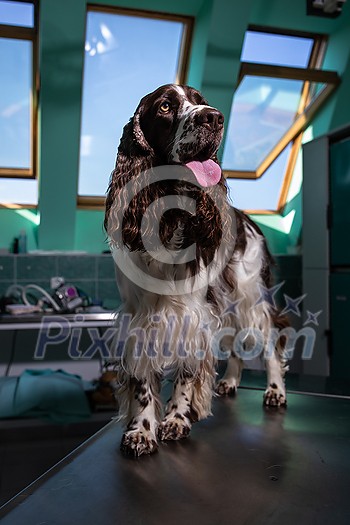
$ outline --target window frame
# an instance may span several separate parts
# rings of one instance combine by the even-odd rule
[[[182,23],[184,26],[179,53],[177,72],[175,82],[177,84],[182,84],[186,83],[190,58],[194,24],[195,18],[190,15],[182,15],[166,12],[138,9],[109,6],[103,6],[96,4],[88,4],[86,12],[86,22],[89,12],[96,12],[145,18],[159,20],[164,20],[178,22]],[[77,205],[78,209],[95,210],[99,210],[104,209],[106,198],[101,196],[86,196],[77,194]]]
[[[337,72],[320,69],[324,58],[328,37],[322,34],[266,27],[253,25],[249,25],[247,31],[259,32],[312,39],[313,43],[307,68],[301,68],[250,62],[241,62],[241,66],[236,90],[245,76],[258,76],[285,79],[298,80],[304,81],[297,113],[298,117],[257,167],[255,171],[245,171],[224,169],[224,176],[229,179],[257,179],[263,176],[266,171],[282,152],[288,144],[293,143],[288,158],[278,203],[275,210],[265,210],[249,209],[245,211],[250,214],[271,214],[282,213],[287,201],[288,193],[301,144],[303,133],[320,107],[340,83],[340,78]],[[319,82],[327,84],[310,105],[310,82]]]
[[[5,24],[0,24],[0,38],[6,38],[16,40],[26,40],[32,42],[32,81],[30,103],[31,104],[30,111],[31,118],[30,127],[30,134],[31,140],[30,149],[31,155],[29,168],[16,168],[0,167],[0,178],[37,179],[37,160],[38,134],[37,130],[38,116],[39,82],[38,57],[38,32],[39,12],[38,5],[40,0],[14,0],[17,2],[32,4],[34,9],[34,22],[33,27],[18,26]],[[36,207],[33,204],[29,207]]]

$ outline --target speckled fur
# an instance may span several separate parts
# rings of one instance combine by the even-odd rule
[[[177,272],[195,284],[204,278],[206,284],[192,293],[160,295],[153,291],[144,289],[130,280],[117,268],[117,279],[123,303],[117,322],[117,335],[113,346],[118,374],[117,398],[119,405],[119,417],[127,422],[121,445],[122,452],[136,457],[156,452],[159,441],[176,440],[187,437],[194,422],[211,415],[211,402],[215,387],[215,370],[216,358],[213,352],[213,342],[216,334],[227,327],[233,327],[238,331],[242,329],[258,329],[263,333],[268,380],[268,386],[264,398],[265,405],[277,406],[285,404],[283,344],[279,341],[273,351],[268,352],[268,337],[270,328],[283,326],[284,321],[277,311],[269,305],[258,301],[262,285],[269,287],[271,259],[263,235],[254,223],[241,212],[230,207],[226,195],[227,189],[223,174],[217,186],[208,190],[220,193],[220,221],[211,209],[209,216],[210,201],[199,196],[203,212],[202,223],[194,225],[185,218],[176,223],[170,215],[164,231],[164,242],[186,245],[188,235],[196,232],[197,254],[195,264],[187,264],[178,269],[169,264],[162,264],[143,249],[139,230],[140,218],[152,199],[149,193],[133,203],[132,213],[118,221],[121,191],[125,185],[150,168],[168,164],[183,164],[192,160],[212,159],[217,162],[216,155],[223,133],[223,125],[203,123],[202,113],[215,111],[197,91],[186,86],[167,85],[144,97],[130,122],[125,126],[118,152],[116,167],[112,174],[107,196],[105,225],[110,237],[115,260],[126,255],[134,260],[143,271],[176,284]],[[239,385],[242,363],[235,354],[232,337],[221,338],[220,347],[230,354],[227,371],[216,387],[217,396],[234,395]],[[161,378],[164,370],[173,371],[174,381],[173,393],[163,413],[159,395]],[[123,315],[130,315],[129,335],[120,354],[118,344]],[[171,115],[161,115],[158,108],[165,99],[171,106]],[[123,244],[113,242],[114,233],[122,230]],[[222,269],[216,276],[209,264],[212,259]],[[236,313],[226,313],[227,305],[238,302]],[[247,349],[255,341],[248,330],[245,344]],[[162,194],[165,188],[160,186],[154,190],[153,199]],[[187,322],[186,337],[179,348],[183,326]],[[175,186],[175,192],[188,191],[187,185]],[[154,339],[155,329],[158,337]]]

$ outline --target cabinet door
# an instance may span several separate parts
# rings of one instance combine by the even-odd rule
[[[331,350],[331,378],[337,378],[350,379],[350,340],[349,336],[350,318],[350,271],[346,273],[333,273],[330,277],[331,321],[331,335],[332,339]]]
[[[350,266],[350,138],[331,145],[330,158],[330,191],[331,197],[330,199],[331,205],[331,265],[336,266]]]

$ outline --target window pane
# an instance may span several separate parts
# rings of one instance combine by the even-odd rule
[[[92,12],[88,12],[87,24],[83,90],[83,105],[80,156],[79,195],[105,195],[110,174],[115,164],[116,151],[124,126],[132,115],[140,99],[146,94],[163,84],[175,82],[176,78],[183,28],[183,24],[178,22],[115,14]]]
[[[33,4],[29,3],[9,1],[4,1],[0,0],[0,24],[1,24],[30,27],[34,27],[34,8]]]
[[[28,41],[3,38],[0,38],[0,66],[1,72],[0,95],[0,168],[30,168],[31,158],[31,100],[32,78],[32,42]]]
[[[227,179],[227,184],[229,188],[230,199],[233,205],[238,208],[248,210],[276,210],[278,203],[283,180],[287,163],[289,156],[291,145],[288,145],[285,149],[267,170],[261,178],[253,180],[251,179]]]
[[[241,61],[262,63],[295,67],[307,67],[309,60],[313,44],[313,39],[290,36],[250,31],[246,31],[241,57]]]
[[[0,203],[5,204],[29,204],[36,205],[38,202],[38,181],[35,179],[27,179],[5,178],[0,178]]]
[[[230,116],[223,158],[223,169],[254,171],[285,133],[294,121],[299,104],[303,82],[294,80],[246,76],[242,81],[235,94]]]

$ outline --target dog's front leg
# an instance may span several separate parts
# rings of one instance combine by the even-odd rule
[[[164,419],[160,425],[158,431],[159,440],[178,440],[187,437],[190,431],[193,422],[194,422],[198,419],[192,408],[192,401],[194,385],[193,379],[186,377],[182,378],[178,377],[174,384],[173,394],[167,405]]]
[[[150,454],[156,451],[158,446],[156,435],[159,422],[159,381],[155,378],[151,381],[144,379],[138,380],[132,377],[129,381],[130,385],[129,393],[130,397],[129,408],[131,417],[121,441],[121,451],[125,454],[137,457],[143,454]]]
[[[284,383],[284,374],[287,367],[281,351],[279,353],[277,349],[265,355],[266,370],[267,372],[267,379],[268,383],[267,388],[264,394],[264,405],[278,407],[287,405],[285,384]]]
[[[215,390],[217,395],[222,397],[227,396],[232,396],[236,395],[238,387],[240,383],[243,365],[243,361],[233,353],[228,359],[226,370],[223,377],[219,381],[217,385]]]

